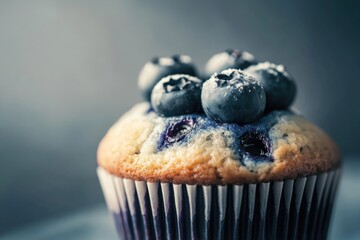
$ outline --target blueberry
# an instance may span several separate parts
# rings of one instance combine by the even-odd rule
[[[156,112],[161,115],[167,117],[171,116],[175,116],[198,112],[202,112],[201,103],[201,90],[203,82],[199,79],[195,77],[189,75],[179,74],[167,76],[159,81],[155,86],[152,92],[151,99],[151,103]]]
[[[171,123],[168,125],[165,131],[160,139],[161,139],[159,143],[159,149],[161,149],[165,147],[168,147],[176,143],[183,141],[190,133],[193,130],[197,123],[195,119],[191,118],[184,118],[179,121]]]
[[[256,79],[260,81],[263,86],[266,93],[266,98],[267,102],[266,107],[267,110],[281,109],[285,109],[289,107],[293,102],[295,98],[296,92],[296,85],[293,79],[285,70],[284,65],[277,65],[267,62],[248,67],[245,71],[253,75]]]
[[[266,97],[265,92],[261,84],[250,75],[240,70],[233,69],[229,69],[220,73],[216,73],[207,81],[203,85],[201,99],[203,108],[206,114],[217,121],[235,123],[241,124],[251,122],[259,118],[263,114],[266,103]]]
[[[270,146],[269,142],[263,134],[256,132],[248,132],[250,133],[246,133],[241,137],[240,144],[242,149],[245,153],[245,154],[256,157],[265,156],[269,156],[270,152]]]
[[[240,51],[236,49],[229,49],[225,51],[217,54],[216,54],[209,59],[205,66],[204,77],[206,79],[210,78],[211,75],[217,72],[220,72],[227,69],[231,68],[243,70],[251,65],[256,64],[255,57],[251,54],[245,51]]]
[[[175,55],[171,57],[165,57],[155,58],[151,61],[147,62],[141,71],[139,75],[138,81],[138,85],[142,94],[145,99],[150,102],[152,88],[156,85],[157,81],[158,82],[164,77],[175,74],[187,74],[192,76],[196,76],[197,74],[195,67],[192,63],[191,57],[184,55]]]

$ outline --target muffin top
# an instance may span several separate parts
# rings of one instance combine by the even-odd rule
[[[336,147],[332,140],[322,131],[301,116],[289,111],[273,111],[265,115],[257,121],[243,125],[231,123],[220,123],[202,114],[193,114],[167,118],[161,117],[151,109],[149,103],[142,103],[135,106],[118,121],[108,132],[100,144],[98,151],[98,161],[99,165],[114,175],[135,180],[155,181],[194,184],[231,184],[252,183],[261,181],[280,180],[313,174],[332,169],[338,165],[339,155]]]
[[[205,74],[210,76],[212,67],[221,73],[214,72],[209,79],[201,79],[194,76],[181,74],[182,67],[195,75],[196,71],[187,57],[173,57],[173,62],[162,59],[153,60],[146,65],[140,75],[140,85],[144,98],[149,101],[135,105],[130,111],[123,115],[107,133],[98,147],[98,165],[112,174],[134,180],[194,184],[234,184],[253,183],[297,178],[330,170],[338,166],[340,157],[336,145],[324,132],[298,114],[288,109],[295,97],[295,85],[292,78],[282,66],[269,63],[257,63],[250,54],[237,51],[225,51],[224,53],[215,55],[206,66]]]

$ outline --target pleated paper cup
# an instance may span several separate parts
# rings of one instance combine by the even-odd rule
[[[326,239],[335,195],[340,177],[340,169],[333,170],[328,172],[290,180],[238,185],[193,185],[138,181],[118,177],[110,174],[105,170],[99,167],[97,171],[104,194],[107,205],[114,218],[120,239],[259,239]]]

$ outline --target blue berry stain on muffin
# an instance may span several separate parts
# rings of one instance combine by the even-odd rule
[[[152,90],[157,83],[164,77],[175,74],[185,74],[193,76],[197,76],[197,72],[195,66],[194,66],[190,57],[186,55],[175,55],[171,57],[157,57],[146,63],[140,72],[138,80],[138,86],[143,96],[146,101],[150,101],[151,95]]]
[[[189,115],[181,117],[178,118],[172,119],[166,124],[165,130],[161,133],[158,145],[158,149],[161,150],[165,148],[169,147],[177,143],[180,143],[190,136],[199,122],[199,121],[196,117]]]
[[[279,120],[282,116],[294,114],[289,111],[274,111],[268,114],[267,114],[257,121],[247,124],[243,125],[235,124],[228,124],[229,131],[232,133],[232,137],[234,140],[229,147],[235,152],[235,158],[237,159],[245,166],[251,171],[255,170],[258,164],[269,163],[274,161],[272,155],[273,153],[272,140],[269,134],[270,129],[279,122]]]
[[[254,131],[252,132],[246,133],[241,137],[240,144],[241,149],[248,155],[258,157],[268,157],[271,151],[270,146],[269,140],[265,135],[264,133]]]

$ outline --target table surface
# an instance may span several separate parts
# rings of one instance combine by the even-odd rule
[[[0,237],[1,240],[21,240],[25,239],[30,240],[76,240],[80,239],[95,240],[101,239],[116,240],[117,238],[115,227],[110,216],[107,211],[105,205],[100,205],[85,211],[75,213],[62,218],[49,221],[22,229],[16,231],[6,236]],[[340,187],[336,201],[332,224],[329,235],[329,239],[335,240],[340,239],[360,239],[360,190],[359,186],[360,182],[360,158],[348,159],[343,169],[343,176],[341,180]]]

